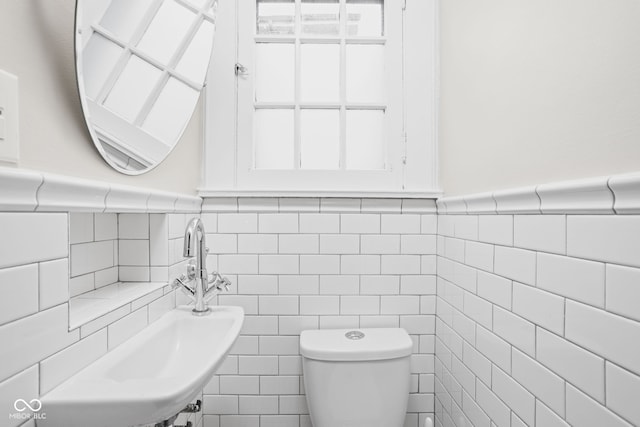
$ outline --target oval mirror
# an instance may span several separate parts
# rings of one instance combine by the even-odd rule
[[[75,48],[79,92],[86,122],[94,143],[106,162],[122,173],[136,175],[149,171],[165,159],[180,139],[193,113],[204,85],[211,56],[215,27],[215,13],[217,0],[78,0],[76,8],[76,27]]]

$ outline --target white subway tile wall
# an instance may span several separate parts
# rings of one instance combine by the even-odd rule
[[[73,212],[68,215],[69,219],[70,251],[70,265],[69,286],[70,298],[118,281],[118,264],[119,260],[116,255],[119,249],[118,244],[118,214],[90,213],[79,213]],[[96,286],[96,273],[114,281],[100,280],[100,286]]]
[[[207,235],[210,251],[208,265],[233,278],[232,295],[224,294],[218,297],[218,304],[241,305],[245,310],[246,318],[242,333],[223,366],[205,390],[204,409],[204,427],[310,427],[299,348],[299,334],[306,329],[333,328],[404,327],[415,342],[411,365],[412,387],[405,427],[422,427],[423,419],[434,411],[434,382],[436,261],[437,220],[434,203],[428,201],[357,199],[262,199],[255,201],[240,198],[226,203],[224,212],[216,211],[217,203],[205,201],[203,217],[207,230],[218,230]]]
[[[0,411],[6,416],[15,412],[13,405],[17,398],[31,399],[38,398],[179,304],[185,304],[187,299],[167,286],[118,308],[88,323],[69,330],[69,296],[119,281],[119,262],[128,263],[128,254],[118,254],[118,242],[145,242],[146,251],[137,250],[131,254],[132,264],[139,263],[140,252],[144,252],[146,269],[161,268],[158,280],[167,283],[169,277],[174,277],[185,268],[181,250],[170,258],[168,247],[182,245],[182,233],[188,219],[195,215],[185,214],[28,213],[0,213],[0,368]],[[10,427],[34,427],[33,422],[18,418],[6,418],[0,424]],[[169,238],[168,222],[174,223],[182,231]],[[202,425],[202,414],[191,414],[188,418],[195,425]],[[178,420],[184,423],[188,416],[182,415]],[[70,274],[79,274],[70,280]]]
[[[233,198],[218,204],[207,200],[202,216],[208,233],[208,267],[232,278],[232,291],[217,298],[219,304],[242,305],[247,315],[241,336],[226,361],[204,391],[204,415],[190,418],[196,427],[310,427],[298,341],[301,330],[325,328],[404,327],[414,339],[411,392],[405,427],[421,427],[425,416],[435,411],[437,426],[640,426],[637,397],[640,392],[640,311],[637,307],[640,271],[636,250],[640,217],[632,215],[436,215],[432,202],[401,200]],[[184,272],[182,253],[184,227],[192,214],[2,213],[0,220],[0,342],[13,344],[0,346],[0,406],[11,409],[16,391],[37,398],[177,305],[187,299],[165,287],[69,331],[68,298],[123,279],[166,281]],[[23,244],[30,240],[40,242],[34,249]]]
[[[640,217],[632,215],[468,215],[438,215],[437,251],[438,255],[435,360],[436,426],[528,426],[532,427],[589,426],[623,426],[640,425],[640,413],[637,399],[640,392],[640,275],[638,250]]]

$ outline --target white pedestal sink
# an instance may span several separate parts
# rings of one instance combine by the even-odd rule
[[[244,313],[241,307],[211,307],[211,313],[203,316],[193,316],[190,306],[177,308],[75,375],[41,398],[43,410],[47,419],[38,421],[38,427],[126,427],[160,422],[178,413],[199,394],[223,361],[238,336],[243,323]]]

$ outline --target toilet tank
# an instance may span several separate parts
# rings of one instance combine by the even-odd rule
[[[376,329],[344,330],[323,330],[303,331],[300,337],[300,351],[303,358],[303,372],[306,396],[313,427],[402,427],[405,418],[410,387],[410,357],[413,345],[412,341],[404,329],[396,328],[378,328]]]

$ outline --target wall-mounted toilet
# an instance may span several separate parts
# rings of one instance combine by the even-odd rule
[[[413,345],[405,329],[395,328],[347,330],[318,330],[302,331],[300,338],[300,350],[303,357],[303,372],[307,403],[313,427],[402,427],[405,418],[410,387],[410,357]]]

